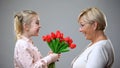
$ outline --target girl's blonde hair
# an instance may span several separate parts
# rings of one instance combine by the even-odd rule
[[[29,25],[31,21],[31,20],[35,14],[36,15],[38,14],[34,11],[30,10],[23,10],[23,11],[16,13],[14,17],[14,28],[16,35],[16,39],[19,39],[21,36],[23,32],[23,24],[28,24]]]
[[[80,23],[80,19],[82,18],[85,22],[92,24],[92,23],[97,22],[98,23],[97,30],[105,30],[105,28],[107,24],[106,18],[104,14],[105,13],[101,13],[103,12],[98,9],[98,8],[92,7],[94,8],[88,8],[84,10],[83,9],[78,17],[78,23]]]

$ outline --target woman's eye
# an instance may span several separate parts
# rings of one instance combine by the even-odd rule
[[[82,27],[85,25],[81,24],[81,28]]]

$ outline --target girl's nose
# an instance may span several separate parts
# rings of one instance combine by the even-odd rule
[[[39,25],[39,28],[41,28],[41,25]]]

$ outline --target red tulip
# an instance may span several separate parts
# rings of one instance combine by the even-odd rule
[[[63,39],[64,35],[65,34],[61,33],[60,38]]]
[[[51,35],[52,39],[55,39],[56,37],[55,33],[51,32]]]
[[[60,38],[61,36],[61,35],[60,31],[56,31],[56,38]]]
[[[68,52],[69,50],[69,48],[74,49],[76,46],[76,44],[73,44],[73,40],[68,36],[69,37],[64,38],[64,34],[62,33],[58,30],[55,32],[57,33],[51,32],[50,36],[49,34],[45,36],[42,36],[43,41],[47,42],[49,46],[53,52],[53,53],[57,53],[57,54],[65,52]],[[53,64],[49,64],[51,65],[47,67],[53,67],[54,63]]]
[[[51,41],[51,36],[49,35],[46,36],[46,41],[49,42]]]
[[[68,43],[69,45],[73,43],[73,41],[70,37]]]
[[[43,41],[46,41],[46,36],[42,36]]]
[[[76,48],[76,44],[70,44],[70,48],[72,49]]]
[[[63,39],[68,43],[69,43],[69,41],[70,37],[67,37]]]

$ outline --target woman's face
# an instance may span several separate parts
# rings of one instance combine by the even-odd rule
[[[39,35],[39,31],[41,27],[40,22],[39,16],[35,15],[32,19],[31,22],[29,32],[31,36],[38,36]]]
[[[87,40],[92,40],[93,36],[94,27],[92,26],[93,25],[86,22],[81,18],[79,22],[80,22],[80,30],[79,28],[80,32],[82,32]]]

